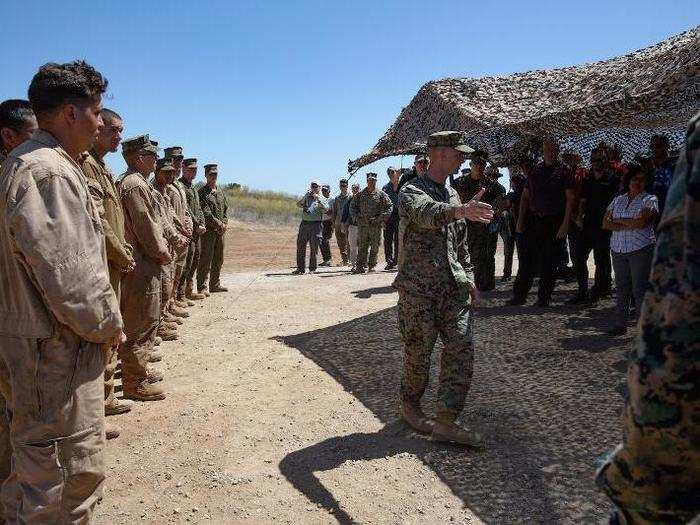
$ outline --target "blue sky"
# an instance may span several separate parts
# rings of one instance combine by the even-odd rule
[[[166,2],[2,1],[0,16],[6,22],[0,35],[3,50],[0,99],[26,97],[27,86],[38,66],[48,61],[88,60],[111,81],[106,105],[124,116],[127,137],[147,132],[162,145],[184,145],[186,155],[199,157],[201,163],[218,162],[222,181],[301,194],[311,178],[335,184],[346,172],[347,161],[370,149],[425,81],[458,75],[474,77],[577,64],[616,56],[654,43],[699,23],[697,0],[549,2],[395,1],[379,2],[187,2],[176,0]],[[399,157],[376,163],[358,174],[372,170],[384,175],[387,165],[400,163]],[[125,168],[119,154],[107,157],[116,173]]]

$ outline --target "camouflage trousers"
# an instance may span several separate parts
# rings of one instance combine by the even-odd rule
[[[348,263],[348,247],[349,249],[348,236],[347,231],[344,229],[342,224],[337,224],[335,227],[335,232],[336,240],[340,254],[341,254],[341,258],[344,263]]]
[[[471,382],[473,371],[472,312],[468,297],[457,291],[435,298],[431,298],[400,291],[398,305],[398,321],[402,339],[405,348],[404,353],[403,375],[401,385],[401,399],[411,403],[419,403],[429,382],[431,357],[438,335],[443,343],[439,380],[437,418],[443,421],[453,421],[462,411]]]
[[[208,281],[209,289],[215,289],[220,286],[220,272],[223,264],[224,242],[224,236],[214,232],[207,231],[201,238],[201,250],[199,264],[197,271],[197,290],[200,291],[207,289],[207,279]]]
[[[381,225],[376,225],[360,224],[358,227],[358,250],[356,266],[358,269],[373,268],[377,265],[377,260],[379,249],[381,242]]]
[[[627,378],[629,394],[623,417],[623,441],[612,453],[597,474],[597,483],[618,508],[624,522],[636,524],[676,524],[687,523],[700,514],[700,341],[697,336],[700,331],[698,276],[684,270],[684,241],[682,223],[660,231],[650,282],[650,289],[644,297],[639,324],[639,335],[631,355]]]
[[[498,232],[488,232],[488,225],[469,222],[468,229],[467,244],[474,270],[475,281],[477,289],[485,291],[492,290],[495,286],[495,257],[497,245]]]
[[[193,285],[193,281],[200,258],[200,236],[195,233],[188,247],[187,256],[182,278],[181,277],[179,292],[183,295],[186,291],[187,287]]]
[[[65,328],[58,328],[50,339],[29,339],[0,336],[0,387],[7,404],[12,461],[12,470],[1,490],[5,520],[9,523],[88,523],[94,507],[101,494],[105,477],[104,458],[104,397],[103,390],[104,356],[99,345],[86,342]],[[7,428],[1,427],[0,442],[7,442]]]

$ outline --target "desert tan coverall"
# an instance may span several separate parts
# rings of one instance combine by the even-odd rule
[[[87,182],[78,165],[49,133],[39,130],[26,142],[14,150],[3,166],[0,175],[0,357],[2,372],[10,374],[1,381],[11,417],[12,473],[2,488],[7,523],[86,523],[101,493],[104,479],[104,436],[103,346],[113,340],[123,327],[118,302],[109,281],[106,252],[100,217],[89,192]]]
[[[132,246],[125,241],[124,216],[122,206],[112,173],[101,158],[93,151],[89,151],[81,165],[87,180],[90,191],[101,218],[104,231],[110,283],[119,301],[121,296],[121,281],[124,271],[134,263]],[[117,364],[117,353],[116,348],[110,350],[107,355],[104,381],[105,399],[105,406],[115,405],[114,382],[114,376]]]
[[[163,266],[157,261],[169,254],[168,245],[158,215],[158,211],[153,189],[144,176],[137,172],[130,171],[122,177],[119,188],[120,196],[125,218],[125,239],[133,248],[133,254],[136,265],[134,271],[125,274],[122,279],[123,290],[121,304],[127,340],[119,349],[119,357],[122,361],[122,371],[124,388],[136,386],[147,381],[147,371],[148,357],[152,350],[156,331],[161,318],[161,282]]]

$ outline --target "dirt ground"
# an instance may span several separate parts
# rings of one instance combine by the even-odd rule
[[[165,374],[166,401],[135,404],[131,414],[109,418],[123,429],[121,437],[108,443],[108,477],[104,498],[96,511],[96,524],[167,523],[600,523],[609,508],[592,483],[596,461],[620,439],[621,381],[631,337],[612,339],[600,333],[606,328],[613,303],[606,302],[593,309],[504,307],[511,286],[500,284],[475,313],[475,374],[463,420],[483,431],[489,446],[484,453],[434,443],[410,431],[395,416],[402,355],[396,320],[396,294],[390,286],[394,274],[347,275],[347,269],[328,268],[312,276],[290,276],[296,231],[291,228],[259,228],[237,223],[229,231],[224,282],[230,292],[216,295],[192,308],[176,342],[163,343],[164,362],[154,365]],[[434,409],[435,376],[424,402],[428,412]],[[562,303],[573,285],[562,285],[555,294],[555,302]]]

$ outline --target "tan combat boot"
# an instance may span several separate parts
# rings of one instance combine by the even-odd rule
[[[162,338],[161,338],[158,336],[157,335],[154,339],[154,346],[159,346],[162,342]]]
[[[166,397],[164,391],[148,383],[147,379],[137,384],[125,384],[123,388],[123,394],[124,398],[140,401],[153,401],[162,400]]]
[[[174,305],[179,308],[183,309],[188,307],[189,305],[188,303],[179,298],[174,301]]]
[[[161,330],[159,329],[158,333],[162,340],[167,341],[173,341],[178,339],[179,337],[178,332],[175,330],[164,328]]]
[[[105,425],[105,431],[106,439],[109,440],[117,438],[120,434],[120,428],[115,425],[106,422]]]
[[[162,361],[162,354],[159,352],[151,352],[151,353],[148,358],[148,362],[150,363],[154,363]]]
[[[183,318],[187,318],[191,315],[183,308],[178,307],[175,302],[173,304],[169,310],[170,313],[177,317]]]
[[[422,410],[419,404],[414,404],[407,401],[402,401],[399,408],[400,417],[411,427],[418,432],[424,434],[431,434],[433,430],[433,423],[425,414]]]
[[[105,405],[105,415],[108,416],[123,414],[131,411],[131,406],[126,403],[120,402],[115,399],[114,401]]]
[[[469,447],[480,449],[485,449],[485,442],[483,436],[477,432],[460,426],[453,421],[436,419],[433,423],[432,436],[433,441],[452,443]]]
[[[167,323],[173,323],[177,325],[182,325],[183,323],[183,319],[174,315],[170,312],[165,312],[163,315],[163,320]]]
[[[205,288],[198,290],[198,294],[199,293],[205,296],[205,297],[209,297],[210,295],[209,291]]]
[[[151,368],[147,368],[147,378],[148,382],[152,384],[155,383],[162,381],[164,378],[163,374],[159,371],[155,369]]]
[[[186,298],[196,301],[205,299],[206,296],[204,294],[196,292],[193,291],[193,284],[189,282],[186,286],[186,290],[185,294]]]

